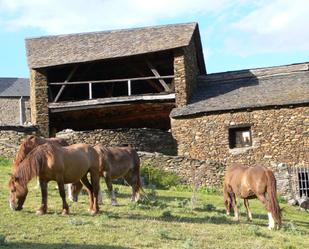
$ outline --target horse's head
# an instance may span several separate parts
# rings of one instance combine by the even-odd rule
[[[11,180],[10,178],[9,184],[10,196],[9,201],[11,209],[17,211],[22,209],[24,202],[28,193],[28,191],[27,187],[20,184],[19,179],[19,178],[13,175],[11,175]]]

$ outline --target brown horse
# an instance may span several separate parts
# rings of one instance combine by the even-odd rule
[[[98,204],[97,199],[99,188],[99,156],[92,146],[85,144],[76,144],[65,147],[57,146],[51,143],[46,143],[35,147],[17,167],[13,169],[13,173],[9,182],[10,196],[10,207],[14,210],[21,210],[22,208],[28,192],[27,184],[33,177],[38,176],[40,184],[42,196],[42,204],[37,213],[40,214],[45,214],[47,211],[47,185],[49,181],[53,180],[57,182],[60,195],[62,199],[63,207],[62,214],[69,214],[69,208],[65,198],[65,193],[64,184],[76,182],[80,180],[87,187],[90,199],[90,210],[93,214],[98,212]],[[87,176],[88,171],[90,173],[91,179],[91,185],[89,182]]]
[[[67,146],[69,145],[65,139],[61,138],[44,138],[34,135],[29,135],[31,136],[27,136],[27,137],[20,145],[15,158],[13,166],[14,168],[22,162],[30,151],[31,151],[36,147],[39,145],[41,145],[47,143],[47,142],[52,143],[56,145]]]
[[[140,197],[141,184],[140,175],[140,160],[136,150],[130,147],[106,147],[100,144],[93,147],[98,153],[100,157],[100,175],[104,178],[109,192],[111,197],[111,205],[118,205],[116,198],[113,188],[112,184],[112,180],[122,178],[124,178],[128,184],[132,187],[132,201],[138,201]],[[71,188],[72,200],[77,201],[79,192],[83,186],[79,183],[75,183],[77,184],[72,184]]]
[[[268,228],[271,229],[275,228],[275,223],[277,224],[277,228],[280,228],[282,222],[281,219],[281,211],[277,200],[276,191],[276,180],[271,170],[265,168],[260,166],[250,167],[246,167],[242,165],[233,165],[227,169],[224,180],[224,199],[226,210],[227,215],[230,215],[231,206],[234,210],[235,221],[239,219],[237,206],[236,205],[236,196],[244,199],[244,204],[247,210],[248,218],[251,222],[252,218],[252,215],[249,208],[249,204],[248,199],[258,198],[264,205],[268,212],[269,224]]]

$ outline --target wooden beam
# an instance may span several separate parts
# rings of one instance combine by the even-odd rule
[[[52,82],[48,84],[51,85],[67,85],[84,84],[88,84],[91,82],[92,84],[103,83],[108,83],[123,82],[127,82],[128,80],[135,81],[153,79],[158,79],[156,80],[163,79],[173,79],[174,77],[174,75],[166,75],[168,76],[163,76],[157,77],[157,76],[139,77],[135,78],[117,79],[106,80],[90,81],[85,81],[67,82]]]
[[[158,72],[154,67],[149,60],[146,60],[146,62],[148,66],[152,72],[156,77],[160,78],[160,74]],[[170,88],[169,87],[163,79],[159,79],[160,84],[163,86],[164,90],[168,92],[169,90],[170,92]]]
[[[92,99],[92,83],[89,83],[89,99]]]
[[[175,101],[175,95],[174,93],[170,93],[168,94],[161,94],[143,95],[133,96],[119,97],[105,98],[88,100],[69,102],[49,103],[49,108],[51,112],[59,112],[66,111],[83,107],[91,108],[91,106],[106,105],[111,105],[122,104],[138,102],[158,102],[162,103],[162,101],[165,102]]]
[[[128,96],[131,96],[131,80],[128,80]]]
[[[78,67],[78,65],[76,65],[72,70],[62,86],[61,87],[53,102],[55,102],[53,103],[57,102],[61,95],[66,85],[65,83],[68,83],[69,79],[70,80],[77,69]]]

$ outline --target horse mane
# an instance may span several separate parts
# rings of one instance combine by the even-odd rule
[[[67,141],[63,138],[41,138],[34,135],[30,135],[32,136],[29,136],[23,141],[18,150],[13,164],[13,168],[16,168],[26,157],[34,148],[45,143],[54,143],[58,145],[58,144],[62,146],[67,146],[69,145]],[[39,138],[34,140],[33,139],[33,138]]]
[[[26,157],[35,147],[39,145],[40,144],[35,144],[30,140],[36,136],[32,135],[30,136],[28,136],[21,144],[18,150],[13,164],[13,168],[16,168]]]
[[[14,171],[13,175],[17,178],[20,184],[25,187],[30,180],[35,176],[39,176],[42,171],[43,168],[47,166],[47,156],[54,152],[54,147],[53,145],[49,143],[45,143],[45,144],[37,146],[37,147],[33,149],[19,165],[19,166],[14,169]]]

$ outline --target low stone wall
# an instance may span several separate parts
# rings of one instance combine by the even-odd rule
[[[16,97],[6,97],[8,98],[1,97],[0,100],[0,125],[20,125],[20,98]],[[24,123],[27,123],[31,121],[30,116],[30,107],[29,98],[25,97],[24,97],[22,101],[23,115],[23,119]]]
[[[107,129],[100,129],[96,130],[86,131],[81,131],[65,130],[57,133],[56,136],[58,137],[62,137],[68,140],[69,143],[86,143],[94,145],[100,143],[101,143],[107,146],[126,144],[130,144],[135,148],[140,151],[155,152],[159,152],[168,155],[176,155],[177,152],[176,143],[172,136],[170,132],[160,130],[156,129],[113,129],[115,130]]]
[[[10,158],[8,159],[14,158],[18,147],[23,139],[28,135],[37,133],[36,132],[36,128],[34,127],[9,126],[4,126],[6,127],[1,126],[3,127],[0,127],[0,155],[1,157]]]
[[[142,165],[148,165],[162,169],[166,171],[173,172],[177,174],[186,184],[192,184],[200,186],[213,187],[222,188],[223,179],[226,166],[224,164],[212,161],[192,159],[186,157],[178,156],[168,156],[158,153],[138,152],[141,160]]]

